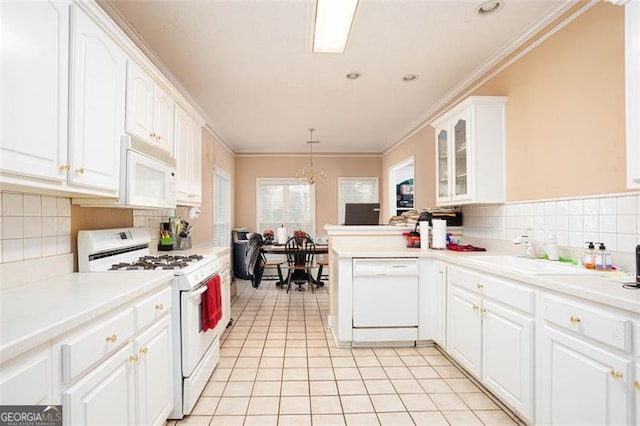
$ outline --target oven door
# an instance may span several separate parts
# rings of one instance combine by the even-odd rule
[[[182,368],[183,377],[189,377],[213,342],[216,336],[215,329],[210,329],[205,332],[200,331],[202,327],[201,314],[201,306],[202,294],[207,291],[206,280],[190,291],[181,292],[181,320]]]

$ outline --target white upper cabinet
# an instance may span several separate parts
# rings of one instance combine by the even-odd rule
[[[69,2],[4,2],[0,3],[2,55],[1,65],[2,91],[2,135],[0,146],[0,168],[4,174],[12,174],[35,177],[60,183],[67,180],[66,170],[61,167],[67,163],[68,73],[69,38]]]
[[[130,134],[161,148],[170,153],[174,152],[174,115],[175,101],[156,83],[154,79],[134,62],[129,59],[127,69],[126,123],[126,131]]]
[[[69,179],[72,184],[108,190],[117,195],[119,180],[120,138],[124,132],[124,105],[125,69],[126,57],[122,50],[98,25],[79,9],[74,9],[72,24],[72,47],[70,112],[72,125],[69,139],[70,143],[71,161],[69,167]]]
[[[201,169],[201,129],[197,122],[190,117],[182,108],[176,105],[175,135],[177,168],[177,182],[176,186],[177,190],[177,203],[180,205],[190,205],[197,206],[201,204],[202,196]]]
[[[436,192],[438,205],[454,205],[474,203],[501,203],[505,201],[505,111],[507,97],[472,96],[446,112],[430,124],[435,128],[436,150]]]
[[[3,182],[8,184],[63,192],[110,196],[117,196],[119,187],[119,140],[124,130],[124,97],[125,57],[123,52],[107,34],[79,8],[67,2],[2,2],[2,137],[0,170]]]

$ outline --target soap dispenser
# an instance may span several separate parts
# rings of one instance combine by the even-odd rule
[[[544,249],[547,255],[548,260],[557,261],[559,258],[557,240],[555,233],[550,233],[547,243],[545,245]]]
[[[598,249],[595,253],[594,258],[595,262],[595,269],[600,270],[607,270],[611,269],[610,253],[606,252],[606,247],[604,243],[598,243],[599,245]]]
[[[593,242],[587,242],[588,246],[587,250],[584,252],[583,259],[583,264],[586,269],[595,269],[595,247]]]

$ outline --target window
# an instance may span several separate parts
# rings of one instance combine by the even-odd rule
[[[344,224],[345,220],[345,203],[374,203],[378,202],[378,179],[373,177],[363,178],[338,178],[338,224]]]
[[[262,232],[267,229],[274,230],[282,225],[291,233],[295,230],[301,229],[311,235],[315,235],[315,186],[302,183],[296,180],[280,179],[257,179],[257,232]]]
[[[230,207],[231,203],[230,196],[230,179],[228,174],[220,170],[215,170],[213,176],[214,183],[213,185],[214,191],[213,198],[214,202],[213,211],[213,245],[221,247],[230,247],[231,232]]]

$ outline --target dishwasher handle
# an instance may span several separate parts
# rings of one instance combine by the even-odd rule
[[[417,259],[354,259],[353,264],[353,276],[418,276],[419,272]]]

